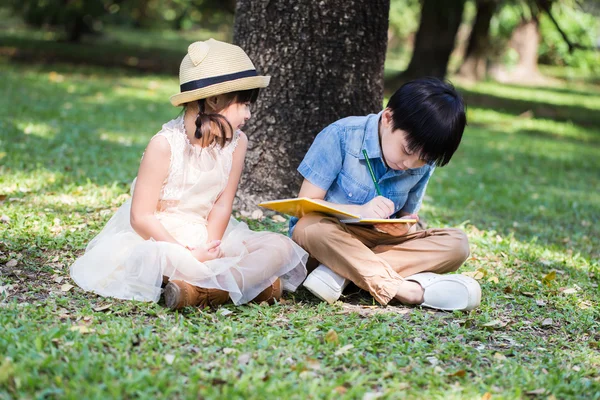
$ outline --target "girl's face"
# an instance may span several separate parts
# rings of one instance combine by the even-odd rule
[[[251,116],[250,107],[251,105],[249,101],[245,103],[234,103],[230,105],[218,113],[225,117],[229,121],[235,131],[236,130],[241,129],[246,122]]]
[[[379,131],[381,143],[382,152],[384,160],[387,166],[395,170],[402,170],[419,168],[425,165],[426,161],[420,159],[418,151],[411,153],[408,149],[408,144],[405,137],[406,133],[400,129],[392,130],[392,115],[391,110],[387,109],[382,113]]]

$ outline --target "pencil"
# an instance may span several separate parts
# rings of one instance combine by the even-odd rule
[[[362,150],[368,168],[375,187],[378,196],[382,196],[379,186],[369,159],[366,149]]]

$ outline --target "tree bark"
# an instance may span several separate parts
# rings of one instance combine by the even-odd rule
[[[249,145],[244,172],[234,207],[243,210],[254,209],[259,201],[296,196],[302,178],[296,170],[317,133],[329,124],[343,117],[373,113],[381,110],[383,97],[383,74],[387,40],[389,0],[331,0],[324,2],[308,0],[238,0],[234,28],[234,41],[246,51],[261,74],[272,75],[270,86],[262,91],[246,130],[249,140]]]
[[[472,80],[480,80],[485,78],[487,71],[487,64],[488,60],[487,53],[490,47],[489,29],[491,20],[498,6],[498,0],[477,0],[477,11],[474,23],[470,33],[468,43],[463,62],[458,73],[463,77]]]
[[[519,60],[516,66],[509,70],[501,66],[497,66],[490,72],[497,81],[505,83],[515,83],[536,85],[546,83],[547,79],[538,71],[538,51],[541,38],[539,27],[538,14],[534,13],[533,17],[529,19],[524,19],[514,30],[508,45],[518,53]]]
[[[424,0],[421,15],[419,28],[416,36],[413,54],[408,67],[399,77],[401,82],[418,77],[429,76],[444,78],[447,72],[447,64],[455,45],[455,40],[462,18],[465,0]]]

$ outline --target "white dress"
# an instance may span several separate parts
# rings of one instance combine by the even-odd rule
[[[70,267],[71,278],[84,290],[111,297],[147,301],[159,301],[163,275],[204,288],[214,288],[228,291],[234,304],[242,304],[251,300],[280,277],[285,290],[294,291],[306,277],[306,262],[309,255],[288,237],[277,233],[251,231],[246,224],[231,218],[222,240],[221,248],[225,257],[205,262],[198,262],[187,249],[177,244],[142,239],[132,228],[130,222],[131,198],[123,204],[101,232],[88,244],[85,254]],[[226,186],[231,168],[233,152],[239,139],[238,131],[231,142],[222,147],[215,145],[202,149],[190,144],[183,123],[183,116],[164,124],[158,135],[167,138],[171,148],[171,158],[168,177],[163,184],[155,216],[179,243],[193,248],[207,243],[207,218],[214,204]],[[132,194],[135,189],[135,179],[132,185]]]

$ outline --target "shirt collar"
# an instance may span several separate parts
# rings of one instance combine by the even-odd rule
[[[360,160],[365,158],[362,152],[364,148],[367,152],[369,159],[375,159],[380,158],[383,162],[380,143],[379,134],[379,123],[383,110],[377,114],[373,114],[369,115],[367,121],[365,125],[365,133],[361,150],[358,156]]]

